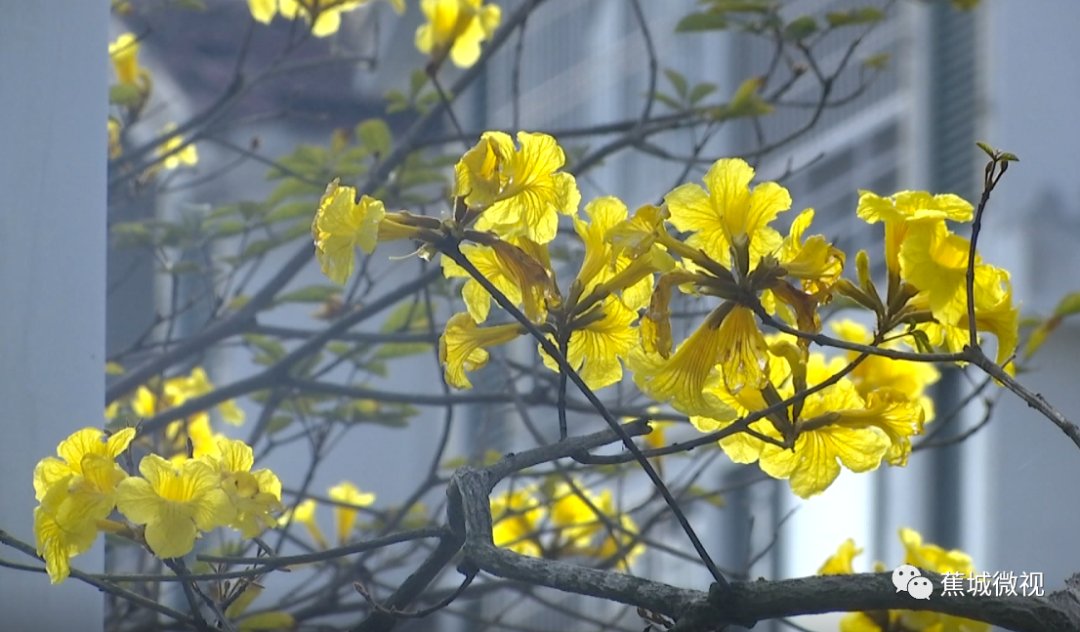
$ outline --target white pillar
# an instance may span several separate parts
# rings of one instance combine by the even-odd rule
[[[32,544],[33,468],[37,460],[54,452],[58,441],[81,426],[102,424],[103,395],[105,268],[105,171],[107,99],[107,2],[60,1],[21,2],[0,21],[0,139],[0,262],[0,452],[0,528]],[[74,580],[52,587],[45,575],[0,568],[0,628],[12,630],[102,630],[103,600],[98,590]],[[73,560],[75,567],[92,573],[103,570],[103,548],[101,539],[91,551]],[[0,545],[0,557],[14,562],[35,563],[21,553]]]

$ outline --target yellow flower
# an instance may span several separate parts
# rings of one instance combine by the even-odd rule
[[[200,530],[204,532],[231,523],[235,517],[235,510],[221,486],[221,476],[213,466],[203,460],[188,460],[178,467],[153,453],[141,459],[139,470],[143,477],[130,477],[121,482],[117,491],[117,509],[133,523],[146,525],[145,538],[148,546],[160,558],[180,557],[190,552]]]
[[[489,245],[462,245],[461,251],[483,276],[487,279],[516,306],[521,306],[527,317],[534,322],[542,322],[547,312],[547,301],[556,296],[556,289],[549,272],[550,261],[546,245],[538,244],[524,237],[515,237],[507,241],[495,240]],[[491,294],[463,268],[448,257],[442,256],[443,273],[447,278],[462,277],[467,279],[462,289],[462,297],[469,313],[477,323],[485,322],[490,312]]]
[[[634,311],[648,305],[652,291],[654,271],[666,271],[674,265],[671,259],[658,247],[631,248],[628,244],[616,246],[613,242],[620,237],[626,237],[627,230],[648,220],[636,216],[648,216],[656,207],[645,207],[644,213],[640,208],[633,220],[628,219],[628,212],[624,202],[612,196],[596,198],[585,206],[585,211],[590,221],[573,218],[575,230],[584,243],[585,255],[576,281],[581,287],[582,296],[587,296],[603,283],[607,292],[619,291],[624,304]]]
[[[342,14],[356,9],[366,4],[368,0],[248,0],[249,9],[253,18],[260,23],[269,24],[278,13],[284,18],[292,20],[300,17],[311,24],[311,33],[317,37],[324,37],[336,33],[340,27]],[[403,0],[390,0],[399,14],[403,11]]]
[[[601,560],[607,560],[619,554],[616,567],[624,571],[628,570],[630,565],[645,551],[645,545],[635,539],[639,531],[635,522],[628,514],[623,513],[613,520],[617,527],[614,532],[607,535],[593,553],[593,556]]]
[[[489,354],[486,348],[506,343],[520,336],[524,332],[519,324],[510,324],[479,328],[469,314],[463,312],[454,315],[447,322],[444,333],[439,339],[439,357],[444,369],[447,383],[456,388],[467,389],[473,387],[465,373],[482,368],[488,362]]]
[[[959,573],[968,577],[975,572],[971,557],[959,550],[946,550],[937,545],[924,543],[921,535],[913,529],[903,527],[900,531],[900,537],[905,549],[904,564],[910,564],[923,570],[941,573]],[[897,616],[899,628],[917,630],[943,630],[962,632],[989,632],[990,624],[938,613],[909,611],[895,611],[889,614]]]
[[[220,470],[222,478],[222,485],[236,513],[229,525],[240,531],[244,538],[253,538],[266,529],[274,525],[275,521],[270,514],[281,509],[281,483],[277,476],[266,468],[251,472],[254,461],[253,449],[240,440],[222,438],[217,441],[217,455],[214,459]]]
[[[817,574],[822,575],[853,574],[854,572],[852,563],[854,558],[862,553],[863,549],[856,547],[854,540],[850,538],[842,543],[836,554],[830,556],[817,572]]]
[[[803,236],[814,216],[814,209],[806,209],[792,223],[788,236],[783,242],[777,256],[781,265],[788,274],[802,280],[804,288],[824,302],[828,298],[832,288],[842,273],[846,254],[832,245],[822,235],[814,235],[803,241]]]
[[[491,37],[501,21],[501,8],[494,4],[483,5],[483,0],[421,0],[421,9],[428,22],[420,26],[415,33],[415,45],[419,51],[441,60],[448,52],[454,64],[462,68],[470,67],[479,59],[481,43]]]
[[[344,284],[351,275],[354,265],[354,249],[358,247],[370,255],[374,250],[377,242],[379,225],[386,213],[382,202],[366,195],[362,197],[359,203],[355,203],[356,191],[353,187],[340,186],[336,179],[330,183],[321,199],[312,224],[312,230],[317,256],[324,274],[335,283]]]
[[[671,402],[673,407],[689,415],[699,415],[721,420],[735,419],[735,411],[710,392],[708,387],[719,382],[720,376],[717,366],[721,353],[719,323],[715,321],[724,315],[714,311],[678,348],[669,358],[639,347],[632,350],[628,361],[635,381],[641,391],[658,402]]]
[[[931,363],[898,360],[877,355],[871,355],[866,358],[848,374],[858,393],[864,398],[875,392],[888,390],[919,403],[924,412],[924,418],[927,423],[934,418],[934,408],[933,399],[926,394],[928,387],[938,381],[940,374]],[[832,323],[833,330],[840,339],[860,344],[868,344],[873,341],[870,332],[863,326],[853,321],[845,319]],[[905,346],[892,341],[879,346],[884,349],[897,349],[911,351]],[[846,351],[845,356],[849,362],[860,354],[855,351]]]
[[[348,481],[344,481],[328,489],[329,497],[335,501],[356,507],[366,507],[372,505],[376,499],[375,494],[362,492],[352,483]],[[337,538],[340,545],[349,540],[358,512],[355,508],[336,505],[334,509],[337,532]]]
[[[934,612],[922,611],[890,610],[870,613],[854,612],[844,616],[840,624],[840,632],[888,632],[892,630],[904,630],[930,632],[989,632],[989,624]],[[958,550],[946,551],[936,545],[923,543],[921,535],[909,528],[902,528],[899,534],[906,551],[903,563],[915,566],[922,570],[940,573],[959,573],[966,576],[974,572],[970,557]],[[853,573],[852,560],[862,549],[856,549],[854,541],[849,539],[842,544],[836,554],[828,559],[818,572],[823,575]],[[879,573],[887,571],[885,565],[878,561],[873,569]]]
[[[491,498],[490,507],[493,523],[493,541],[495,546],[507,548],[522,555],[537,557],[542,556],[542,550],[536,538],[540,524],[544,518],[546,511],[535,495],[535,487],[527,487],[522,489],[509,490],[498,496]]]
[[[782,245],[780,234],[767,225],[781,212],[788,210],[791,205],[791,197],[786,189],[774,182],[761,183],[751,190],[749,185],[754,176],[754,169],[741,159],[723,159],[715,162],[704,177],[707,191],[697,184],[689,183],[679,186],[665,196],[664,200],[671,214],[670,221],[677,229],[694,233],[686,243],[702,250],[713,260],[730,265],[731,259],[730,250],[737,238],[749,240],[750,266],[754,267],[762,256],[773,253]]]
[[[552,500],[549,513],[551,524],[558,532],[561,546],[568,546],[576,550],[589,548],[593,538],[604,526],[593,507],[606,516],[615,516],[614,500],[610,489],[605,489],[599,494],[594,493],[575,480],[577,491],[566,482],[561,482],[556,485],[552,494]]]
[[[185,166],[195,166],[198,162],[198,156],[195,144],[187,143],[181,135],[177,134],[169,137],[157,151],[159,156],[163,156],[162,166],[166,169],[170,170]],[[167,134],[176,129],[175,123],[168,123],[163,130],[163,134]]]
[[[303,525],[319,548],[324,549],[328,548],[327,541],[318,524],[315,517],[316,504],[314,500],[309,498],[302,501],[284,513],[278,520],[278,525],[283,527],[291,522],[295,522]]]
[[[35,497],[41,502],[34,512],[34,529],[37,552],[46,559],[46,568],[52,583],[63,581],[70,573],[69,559],[89,549],[96,537],[99,521],[107,518],[114,508],[116,487],[127,475],[115,462],[115,458],[126,449],[134,437],[135,429],[127,428],[107,437],[99,428],[84,428],[74,433],[58,445],[57,452],[61,458],[47,457],[39,462],[34,471]]]
[[[141,89],[140,79],[144,77],[146,71],[141,68],[138,63],[139,41],[130,33],[124,33],[113,42],[109,44],[108,50],[119,84],[135,86]]]
[[[460,248],[463,255],[476,267],[479,272],[516,306],[520,306],[522,302],[522,293],[519,285],[512,276],[512,272],[504,267],[492,247],[464,243]],[[471,317],[478,323],[485,322],[490,312],[491,295],[463,268],[448,257],[442,256],[441,261],[444,274],[447,278],[466,278],[462,291],[462,298]]]
[[[725,316],[718,329],[718,360],[721,366],[725,385],[731,394],[738,394],[744,387],[761,388],[767,381],[768,352],[764,336],[757,326],[756,318],[750,309],[742,306],[736,306]]]
[[[931,224],[944,222],[946,220],[962,222],[971,221],[973,213],[972,205],[958,196],[951,194],[932,195],[924,191],[900,191],[889,197],[883,197],[868,191],[861,191],[856,212],[859,217],[871,224],[883,222],[885,226],[885,256],[887,269],[893,274],[899,274],[900,269],[899,260],[900,249],[906,238],[909,227],[926,222]]]
[[[581,328],[575,328],[570,335],[567,348],[567,361],[592,390],[596,390],[619,382],[623,375],[621,360],[625,359],[638,341],[638,334],[631,326],[637,315],[614,297],[610,297],[600,306],[595,308],[585,316],[599,315]],[[540,348],[541,360],[551,371],[559,372],[558,364]]]
[[[70,558],[87,551],[92,545],[97,535],[97,528],[95,520],[91,519],[72,521],[62,525],[57,516],[61,507],[70,503],[69,477],[61,480],[48,489],[40,504],[34,511],[34,533],[37,553],[44,558],[50,582],[54,584],[61,582],[70,575]]]
[[[464,198],[471,208],[479,207],[483,209],[477,222],[477,229],[492,231],[504,238],[523,236],[541,245],[554,239],[558,225],[558,213],[574,215],[580,202],[580,194],[572,174],[558,172],[565,163],[565,154],[552,136],[540,133],[518,132],[517,137],[521,149],[516,149],[510,136],[501,132],[485,132],[476,147],[470,150],[456,166],[456,195]]]
[[[87,427],[77,431],[61,442],[57,448],[57,453],[60,458],[48,457],[41,460],[35,468],[33,480],[36,500],[41,501],[50,487],[69,477],[85,477],[91,473],[83,469],[87,467],[93,468],[94,475],[100,475],[103,462],[123,474],[122,470],[114,463],[115,458],[125,451],[134,438],[136,432],[134,428],[125,428],[109,435],[97,428]]]
[[[890,435],[882,426],[898,425],[911,414],[922,416],[917,404],[895,405],[891,402],[871,407],[859,396],[851,382],[845,379],[806,398],[800,415],[799,432],[793,450],[766,443],[761,449],[760,464],[763,471],[776,478],[788,479],[794,494],[806,499],[825,490],[839,474],[842,465],[855,472],[871,471],[878,467],[892,443]],[[819,354],[812,354],[807,367],[807,384],[812,385],[820,382],[844,366],[844,362],[838,359],[826,364]]]

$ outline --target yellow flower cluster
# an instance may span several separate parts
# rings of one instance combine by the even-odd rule
[[[130,476],[116,461],[136,437],[134,428],[126,428],[110,435],[97,428],[82,428],[57,445],[57,457],[45,457],[35,468],[33,480],[38,506],[34,511],[34,528],[37,551],[44,559],[51,582],[62,582],[70,573],[70,558],[89,550],[101,530],[130,536],[136,531],[132,525],[145,525],[142,538],[154,554],[162,558],[179,557],[191,552],[198,534],[224,525],[235,529],[245,537],[253,537],[274,524],[271,514],[280,508],[281,481],[267,469],[251,471],[254,461],[252,449],[241,441],[222,438],[217,440],[212,451],[198,458],[169,461],[155,454],[146,455],[139,464],[140,476]],[[109,519],[115,508],[132,524],[126,525]]]
[[[124,410],[141,419],[150,419],[161,413],[184,404],[189,400],[205,395],[213,391],[214,387],[203,368],[196,366],[188,376],[178,376],[138,387],[133,396],[129,400],[113,402],[105,411],[106,419],[113,420]],[[155,451],[182,459],[187,458],[190,446],[191,456],[198,457],[216,451],[216,441],[223,436],[213,431],[208,410],[196,411],[184,420],[172,422],[167,426],[165,434],[168,445],[156,447]],[[217,409],[223,421],[238,426],[244,422],[244,411],[231,399],[218,404]]]
[[[903,630],[913,632],[989,632],[989,624],[935,612],[921,611],[892,610],[872,613],[850,613],[841,620],[840,632],[888,632],[892,630]],[[901,564],[913,565],[921,570],[939,573],[958,573],[969,578],[975,573],[971,557],[959,550],[946,550],[934,544],[924,543],[921,535],[913,529],[903,527],[898,534],[905,549],[905,556]],[[841,544],[836,554],[830,556],[818,571],[818,575],[838,575],[854,573],[852,560],[861,553],[852,539]],[[880,562],[876,562],[874,572],[883,572],[887,568]]]
[[[254,20],[267,25],[278,15],[289,20],[302,19],[310,25],[311,33],[317,37],[325,37],[336,33],[340,28],[342,15],[368,4],[369,0],[248,0],[249,10]],[[391,4],[399,14],[404,12],[405,6],[404,0],[390,0]]]
[[[370,254],[381,240],[411,238],[422,242],[421,253],[441,252],[444,275],[466,279],[461,292],[467,310],[449,318],[439,348],[447,382],[458,389],[472,387],[467,374],[487,364],[491,348],[511,341],[528,331],[523,322],[485,326],[495,297],[514,306],[556,347],[589,387],[596,390],[622,381],[625,366],[644,395],[687,414],[702,432],[726,429],[740,417],[771,408],[762,419],[733,429],[719,444],[736,463],[756,463],[771,476],[789,480],[794,493],[805,498],[827,489],[843,467],[859,472],[907,462],[912,439],[934,415],[926,390],[939,376],[930,365],[875,356],[864,359],[843,379],[835,376],[860,354],[831,359],[811,349],[809,338],[823,331],[821,308],[840,295],[873,313],[874,332],[848,321],[832,324],[837,336],[849,342],[889,350],[963,349],[969,337],[965,278],[970,242],[952,233],[947,222],[971,220],[972,206],[956,196],[904,191],[887,198],[863,192],[856,212],[864,221],[884,224],[888,292],[881,297],[870,275],[869,254],[856,253],[857,282],[841,277],[848,257],[821,235],[809,235],[814,209],[799,212],[784,236],[771,225],[793,205],[789,191],[775,182],[753,183],[755,172],[743,159],[716,160],[699,184],[686,183],[667,193],[661,206],[643,206],[633,213],[615,196],[593,199],[579,216],[580,194],[573,176],[564,171],[565,154],[553,137],[538,133],[485,132],[455,165],[453,216],[442,220],[384,211],[381,203],[331,182],[312,224],[317,253],[329,278],[343,283],[351,273],[356,246]],[[975,258],[975,329],[996,335],[999,363],[1009,359],[1017,342],[1018,316],[1006,272]],[[569,284],[558,284],[547,248],[557,234],[561,214],[569,217],[584,248],[577,274]],[[680,344],[672,337],[671,304],[675,291],[716,300],[709,312]],[[786,334],[765,336],[759,320],[782,322]],[[540,345],[541,359],[554,372],[561,367]]]
[[[644,545],[636,541],[637,525],[629,515],[616,509],[611,490],[606,489],[597,494],[575,480],[573,486],[563,481],[542,490],[534,486],[512,489],[492,498],[490,504],[493,521],[493,541],[496,546],[504,547],[523,555],[550,558],[581,556],[617,563],[617,567],[624,570],[644,551]],[[610,530],[598,513],[603,515],[614,528]]]

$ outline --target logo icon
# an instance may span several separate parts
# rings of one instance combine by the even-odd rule
[[[892,572],[892,582],[895,587],[897,592],[906,592],[914,598],[924,600],[928,599],[933,593],[933,585],[930,579],[922,576],[920,570],[914,566],[905,564],[898,567]]]

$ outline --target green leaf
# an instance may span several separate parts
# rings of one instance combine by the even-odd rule
[[[891,55],[886,52],[881,52],[867,57],[862,61],[862,65],[866,68],[874,70],[884,70],[888,65],[891,60]]]
[[[716,84],[706,82],[695,85],[688,95],[688,101],[691,105],[695,105],[717,90]]]
[[[1080,292],[1076,292],[1065,295],[1054,309],[1053,316],[1059,318],[1075,314],[1080,312]]]
[[[786,25],[783,32],[784,38],[791,40],[802,40],[817,32],[818,28],[816,19],[811,16],[805,15],[793,20]]]
[[[684,106],[679,100],[664,94],[657,92],[654,96],[655,99],[674,110],[683,110]]]
[[[266,218],[269,223],[274,223],[290,219],[300,218],[304,218],[308,220],[313,217],[316,211],[317,204],[315,200],[307,200],[282,204],[269,213]]]
[[[719,13],[706,12],[708,13],[692,13],[682,18],[675,27],[675,31],[681,33],[691,33],[726,29],[729,25],[728,21],[725,16]]]
[[[373,154],[382,156],[390,152],[392,142],[392,135],[388,125],[383,119],[374,118],[365,120],[356,126],[356,135],[359,143],[367,149]]]
[[[428,81],[428,74],[422,69],[417,69],[412,72],[410,76],[410,97],[415,99]]]
[[[672,69],[665,69],[664,74],[675,90],[677,95],[682,99],[685,100],[688,94],[688,83],[684,76],[678,72]]]
[[[267,424],[266,429],[267,434],[273,434],[281,431],[289,427],[294,422],[295,417],[291,415],[281,414],[273,415]]]
[[[249,345],[255,348],[257,352],[253,361],[259,364],[272,364],[285,356],[286,351],[281,343],[267,336],[249,333],[243,335],[243,340]]]
[[[407,302],[401,304],[393,311],[389,315],[380,328],[380,333],[389,333],[415,331],[427,331],[428,323],[424,307],[415,303]]]
[[[282,295],[277,299],[277,303],[322,303],[341,293],[341,288],[334,285],[311,285]]]
[[[916,350],[921,353],[933,353],[933,347],[925,331],[918,329],[911,329],[907,332],[912,336]]]
[[[826,20],[830,26],[835,28],[849,26],[871,24],[879,22],[885,18],[885,14],[881,9],[874,7],[861,7],[844,11],[826,13]]]
[[[109,102],[112,104],[130,107],[138,105],[143,100],[143,95],[139,87],[131,84],[115,84],[109,87]]]

